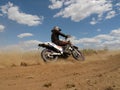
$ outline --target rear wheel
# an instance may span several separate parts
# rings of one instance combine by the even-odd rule
[[[45,62],[47,62],[56,61],[58,58],[58,56],[52,55],[54,52],[54,51],[48,49],[44,49],[43,51],[42,49],[41,56]]]
[[[85,60],[84,55],[79,51],[81,50],[75,49],[72,51],[72,54],[73,58],[74,58],[79,61],[81,60],[81,61]]]

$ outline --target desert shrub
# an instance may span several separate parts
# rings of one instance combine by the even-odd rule
[[[105,90],[115,90],[110,86],[108,87],[106,87]]]
[[[20,66],[28,66],[28,64],[24,62],[21,62]]]
[[[102,54],[107,52],[109,50],[107,49],[98,50],[92,49],[84,49],[80,51],[85,55],[91,55],[98,54],[102,53]]]
[[[51,87],[52,85],[52,83],[48,82],[50,83],[45,83],[43,86],[47,88]]]
[[[66,88],[71,88],[75,87],[75,84],[66,84]]]
[[[93,49],[83,49],[82,52],[84,55],[90,55],[97,54],[97,51]]]

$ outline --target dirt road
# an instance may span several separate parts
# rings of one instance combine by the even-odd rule
[[[120,90],[120,54],[113,55],[107,54],[109,55],[98,55],[91,57],[91,56],[86,58],[86,61],[82,62],[77,62],[72,60],[71,58],[66,61],[61,61],[53,63],[42,64],[38,65],[24,66],[13,67],[7,68],[1,68],[0,71],[0,90]]]

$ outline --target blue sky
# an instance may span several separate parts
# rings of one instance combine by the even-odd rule
[[[97,49],[107,47],[111,49],[120,49],[120,0],[33,0],[4,0],[0,0],[0,50],[4,50],[13,48],[16,49],[25,49],[32,48],[30,49],[36,48],[38,43],[50,41],[51,30],[54,26],[58,26],[63,30],[61,31],[67,34],[72,35],[71,41],[75,44],[79,46],[81,48],[93,48]]]

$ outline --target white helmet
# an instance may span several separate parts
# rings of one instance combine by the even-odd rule
[[[53,29],[54,30],[61,31],[61,30],[58,26],[54,26]]]

